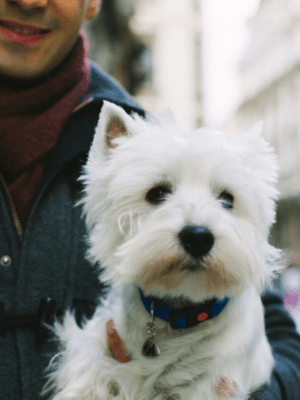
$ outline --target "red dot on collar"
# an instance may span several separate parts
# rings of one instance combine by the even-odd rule
[[[204,312],[205,313],[200,313],[197,318],[199,322],[200,321],[201,322],[207,319],[208,318],[208,314]]]

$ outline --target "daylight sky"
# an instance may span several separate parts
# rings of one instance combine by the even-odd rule
[[[247,20],[255,14],[260,0],[202,0],[203,6],[203,28],[204,32],[203,36],[204,56],[204,87],[205,109],[205,125],[214,127],[218,127],[227,120],[239,104],[239,89],[238,64],[248,39]]]

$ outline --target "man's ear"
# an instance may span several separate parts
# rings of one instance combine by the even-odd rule
[[[90,2],[87,11],[86,15],[86,19],[89,20],[93,19],[98,13],[100,9],[101,3],[102,0],[90,0]]]

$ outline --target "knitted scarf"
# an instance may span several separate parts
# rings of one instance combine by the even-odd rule
[[[82,33],[71,52],[59,67],[41,79],[28,82],[0,78],[0,171],[7,185],[22,226],[25,226],[30,208],[46,164],[68,117],[87,91],[91,78],[91,73],[87,55],[87,45]]]

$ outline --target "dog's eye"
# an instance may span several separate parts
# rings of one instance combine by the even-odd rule
[[[233,195],[226,191],[223,191],[218,197],[218,198],[221,202],[222,206],[226,209],[232,209],[234,204],[234,199]]]
[[[149,190],[146,196],[146,199],[149,203],[154,204],[160,204],[164,202],[167,196],[167,195],[171,193],[171,189],[167,186],[163,185],[159,185],[159,186],[153,188]]]

